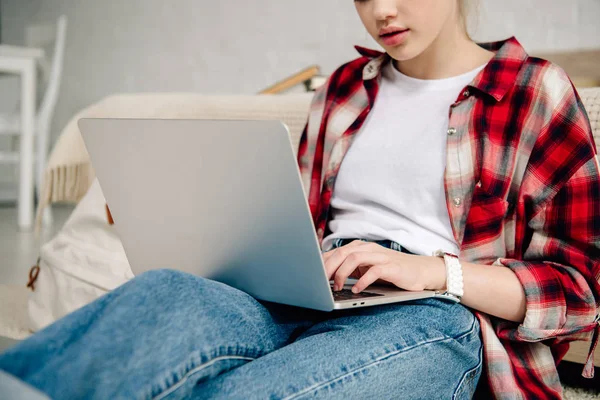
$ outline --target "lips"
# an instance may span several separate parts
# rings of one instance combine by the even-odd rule
[[[397,46],[403,43],[410,31],[409,29],[406,29],[394,27],[390,27],[380,30],[379,36],[382,42],[387,46]]]
[[[379,36],[383,38],[384,37],[388,37],[398,33],[400,33],[408,30],[407,28],[393,27],[388,27],[381,29],[379,32]]]

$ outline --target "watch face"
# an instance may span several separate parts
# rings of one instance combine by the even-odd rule
[[[433,252],[434,257],[435,256],[438,257],[442,257],[446,254],[443,250],[439,249]]]
[[[443,250],[440,249],[433,252],[433,254],[434,256],[439,257],[449,256],[457,259],[459,258],[458,256],[452,253],[447,252]]]

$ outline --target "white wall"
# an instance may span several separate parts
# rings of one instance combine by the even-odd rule
[[[63,83],[51,133],[55,137],[75,112],[107,95],[118,92],[161,91],[188,91],[204,93],[253,93],[311,64],[320,64],[324,73],[329,73],[340,64],[356,56],[352,44],[373,45],[357,17],[351,0],[169,0],[2,0],[1,24],[3,43],[19,44],[23,42],[23,26],[31,22],[53,20],[64,13],[69,17],[68,39]],[[600,0],[483,0],[474,37],[479,40],[496,40],[515,34],[530,52],[578,48],[600,48]],[[16,84],[0,85],[0,107],[12,106],[17,95]]]

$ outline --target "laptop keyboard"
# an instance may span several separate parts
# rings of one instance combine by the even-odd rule
[[[383,296],[383,294],[368,292],[362,292],[355,294],[349,289],[343,289],[339,291],[333,291],[333,287],[331,287],[334,301],[344,300],[357,299],[361,299],[370,297]]]

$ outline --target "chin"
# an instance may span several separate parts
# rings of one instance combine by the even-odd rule
[[[415,58],[424,51],[413,46],[400,46],[393,48],[384,48],[389,55],[396,61],[407,61]]]

